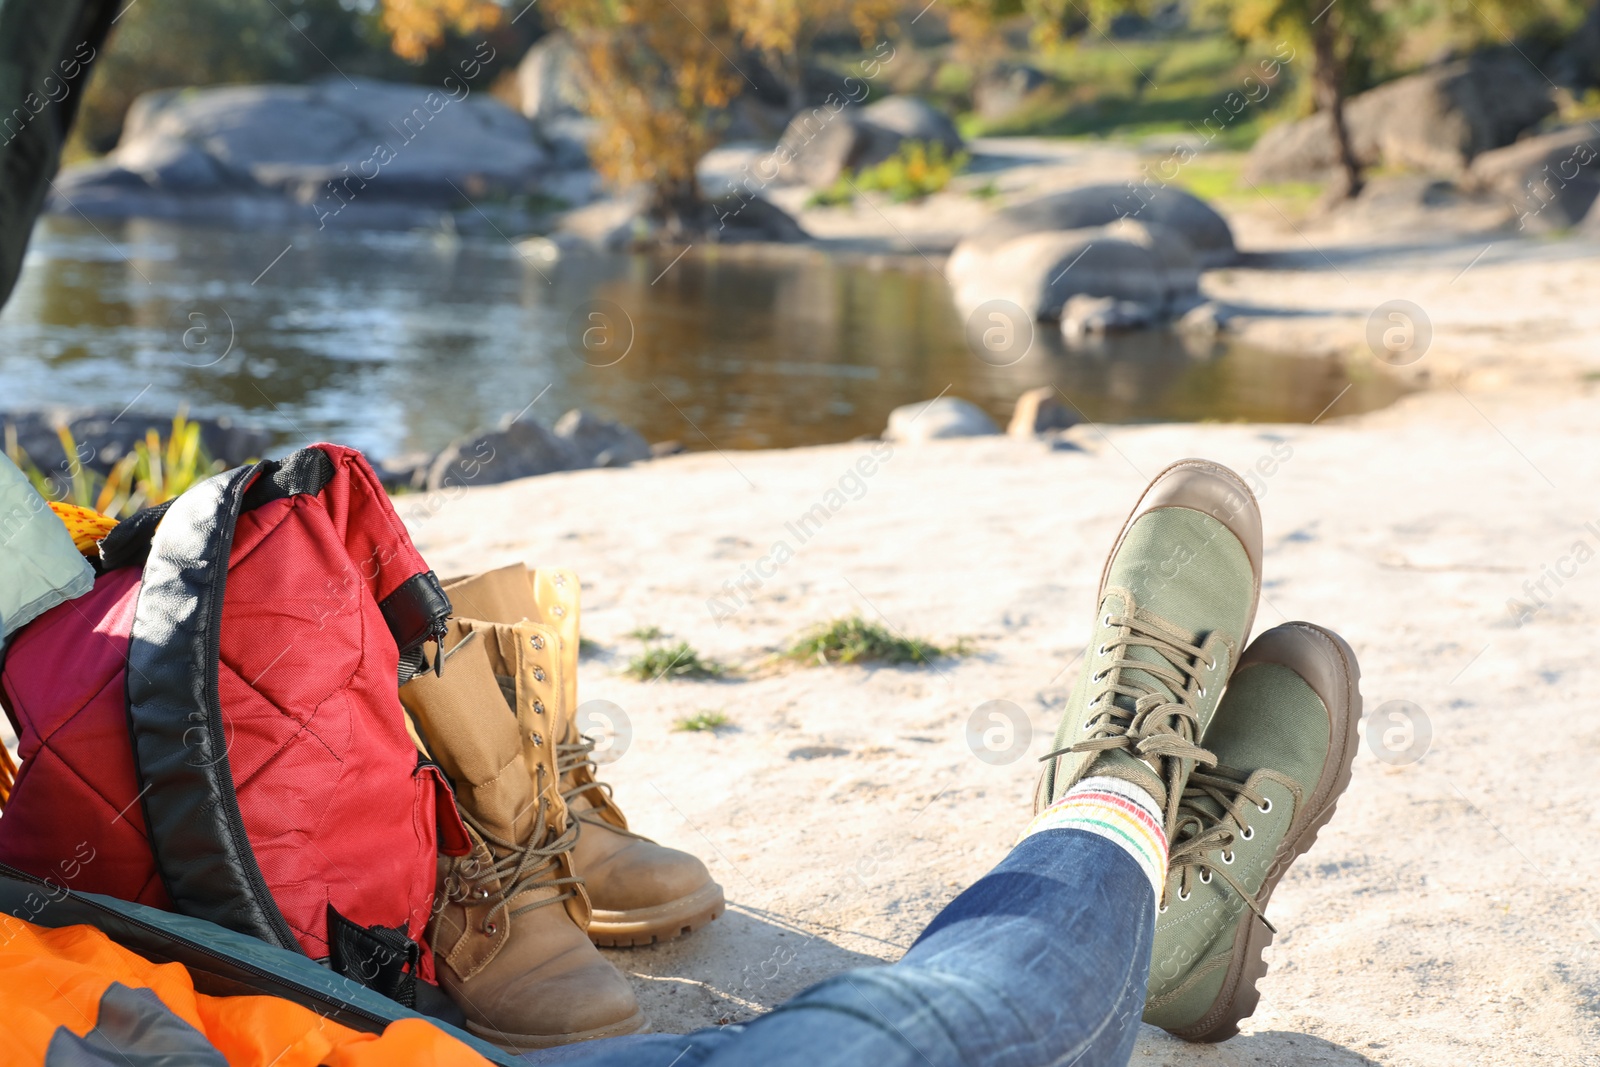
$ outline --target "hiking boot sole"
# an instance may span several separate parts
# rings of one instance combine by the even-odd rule
[[[1240,666],[1263,659],[1295,669],[1319,696],[1330,715],[1330,752],[1323,774],[1306,807],[1307,819],[1290,829],[1273,860],[1258,899],[1263,911],[1279,881],[1297,858],[1309,850],[1334,813],[1339,799],[1351,780],[1362,707],[1357,659],[1349,645],[1337,634],[1306,622],[1287,623],[1264,635],[1240,660]],[[1260,1000],[1257,983],[1268,971],[1263,951],[1273,941],[1273,932],[1258,915],[1249,912],[1247,920],[1236,933],[1231,963],[1220,994],[1212,1009],[1193,1026],[1171,1032],[1188,1041],[1216,1043],[1237,1035],[1239,1023],[1253,1014]]]
[[[642,1010],[637,1010],[632,1016],[613,1024],[580,1032],[552,1035],[520,1035],[476,1024],[468,1020],[465,1030],[504,1050],[516,1053],[549,1048],[609,1037],[625,1036],[649,1032],[649,1022]]]
[[[676,939],[704,926],[718,918],[726,909],[724,891],[714,882],[693,894],[649,908],[620,911],[593,910],[587,934],[596,945],[604,947],[636,947]]]

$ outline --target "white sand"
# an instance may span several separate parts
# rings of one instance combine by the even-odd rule
[[[1259,1010],[1242,1036],[1218,1048],[1190,1047],[1151,1030],[1141,1037],[1135,1064],[1585,1064],[1600,1047],[1600,926],[1591,880],[1600,875],[1593,763],[1600,750],[1600,704],[1592,693],[1600,563],[1579,568],[1525,627],[1511,626],[1505,604],[1581,539],[1599,552],[1600,458],[1589,445],[1600,408],[1591,386],[1510,397],[1437,391],[1356,421],[1284,427],[1189,425],[1074,431],[1088,451],[1051,451],[1041,444],[989,438],[902,448],[733,616],[716,625],[706,601],[780,539],[871,446],[861,443],[783,452],[688,455],[629,470],[572,473],[461,493],[414,526],[422,550],[442,573],[524,560],[574,565],[586,581],[585,633],[608,650],[585,663],[582,698],[614,700],[631,720],[632,744],[607,773],[639,828],[703,855],[729,893],[733,910],[710,928],[672,945],[609,954],[631,972],[658,1028],[672,1031],[746,1017],[840,968],[895,959],[943,904],[999,858],[1027,813],[1035,766],[1073,678],[1104,551],[1147,477],[1180,456],[1206,455],[1242,470],[1285,441],[1294,453],[1262,486],[1268,559],[1260,628],[1303,617],[1346,634],[1361,658],[1368,709],[1399,699],[1424,708],[1434,739],[1421,763],[1390,767],[1364,747],[1340,812],[1274,896],[1270,916],[1280,928]],[[929,669],[764,669],[730,681],[630,681],[621,670],[639,644],[624,634],[652,624],[725,661],[753,669],[798,629],[855,611],[932,640],[975,639],[979,653]],[[1027,758],[996,767],[976,759],[964,736],[973,708],[999,698],[1025,708],[1033,734]],[[714,735],[673,732],[673,720],[704,708],[724,710],[735,726]]]

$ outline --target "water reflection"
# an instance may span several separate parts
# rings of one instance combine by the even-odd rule
[[[510,242],[414,233],[233,232],[135,220],[119,224],[48,218],[39,226],[18,291],[0,319],[0,405],[77,404],[235,414],[272,427],[286,445],[328,437],[384,454],[431,448],[536,401],[530,414],[549,422],[569,407],[586,407],[637,426],[650,440],[680,439],[688,448],[762,448],[836,441],[880,431],[893,406],[948,391],[986,406],[1002,422],[1021,390],[1052,382],[1090,418],[1110,421],[1220,419],[1308,422],[1338,396],[1341,415],[1387,404],[1399,390],[1381,379],[1352,382],[1336,363],[1234,349],[1196,352],[1165,332],[1114,339],[1100,349],[1070,351],[1043,326],[1030,354],[1012,367],[993,367],[970,354],[942,278],[923,264],[876,269],[804,251],[760,259],[736,252],[666,256],[571,256],[553,265],[524,257]],[[635,343],[613,366],[590,366],[568,350],[568,320],[579,306],[596,298],[620,305],[632,321]]]

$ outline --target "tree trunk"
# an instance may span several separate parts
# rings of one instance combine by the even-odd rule
[[[1314,99],[1318,109],[1328,111],[1331,121],[1340,171],[1328,193],[1330,200],[1350,199],[1358,195],[1363,186],[1362,169],[1352,147],[1344,112],[1346,97],[1344,86],[1345,63],[1338,50],[1338,31],[1333,21],[1332,12],[1327,12],[1328,17],[1313,24],[1312,33],[1315,56],[1315,68],[1312,75]]]
[[[710,218],[709,207],[699,191],[697,182],[692,178],[686,182],[677,181],[663,183],[652,188],[647,214],[661,226],[657,238],[669,243],[696,240],[707,231]]]
[[[791,116],[797,114],[805,108],[807,100],[804,63],[800,49],[797,47],[785,68],[785,73],[788,92],[788,106]]]

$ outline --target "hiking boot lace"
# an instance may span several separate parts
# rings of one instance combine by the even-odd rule
[[[1215,757],[1195,742],[1201,728],[1196,700],[1207,693],[1200,680],[1200,670],[1215,668],[1204,650],[1190,643],[1180,631],[1157,619],[1133,614],[1119,615],[1107,612],[1100,622],[1118,632],[1098,648],[1099,655],[1113,654],[1112,659],[1089,680],[1095,684],[1108,677],[1111,683],[1090,703],[1084,729],[1087,737],[1042,756],[1045,761],[1073,753],[1126,749],[1159,769],[1167,794],[1165,825],[1170,840],[1177,825],[1184,759],[1214,765]],[[1159,663],[1130,658],[1127,652],[1134,647],[1152,648],[1161,658]]]
[[[1277,929],[1265,918],[1264,910],[1227,869],[1234,860],[1233,847],[1238,840],[1250,840],[1255,832],[1246,819],[1247,802],[1263,813],[1271,811],[1271,800],[1247,785],[1249,774],[1218,765],[1205,770],[1196,769],[1191,775],[1178,810],[1177,832],[1172,837],[1166,886],[1161,908],[1164,912],[1175,895],[1180,900],[1188,900],[1196,880],[1208,883],[1214,876],[1223,880],[1275,934]],[[1212,860],[1209,854],[1220,850],[1220,865]]]
[[[494,860],[492,864],[468,872],[459,861],[446,888],[447,897],[455,902],[486,898],[494,893],[498,898],[483,922],[486,932],[495,933],[495,919],[508,909],[510,900],[523,893],[538,889],[568,887],[555,894],[520,906],[508,913],[513,917],[541,907],[562,902],[577,895],[575,886],[583,882],[579,876],[560,876],[558,856],[571,851],[578,838],[578,823],[574,819],[560,835],[553,834],[548,816],[550,799],[541,788],[536,817],[524,844],[507,841],[487,829],[482,822],[463,809],[461,813],[466,824],[481,837]],[[489,888],[490,882],[499,884],[498,893]]]
[[[556,749],[557,771],[559,778],[565,781],[578,770],[588,769],[590,781],[580,783],[561,794],[570,811],[577,815],[574,825],[580,822],[603,824],[614,832],[642,839],[642,835],[620,828],[606,820],[599,812],[604,802],[613,796],[613,786],[597,779],[598,764],[592,757],[598,741],[578,732],[575,727],[570,727],[567,739],[557,743]],[[589,807],[579,810],[572,805],[575,798],[591,791],[600,792],[604,798],[598,802],[592,799]]]

